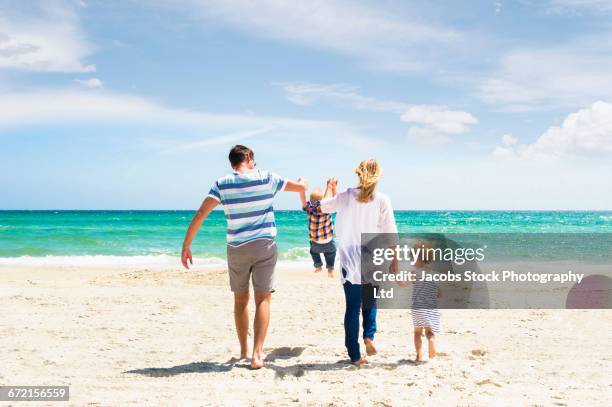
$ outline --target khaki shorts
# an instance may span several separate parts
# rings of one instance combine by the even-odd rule
[[[249,279],[252,278],[254,291],[270,292],[274,291],[274,271],[278,255],[277,248],[274,240],[268,239],[256,239],[236,247],[227,245],[227,256],[230,286],[233,292],[244,292],[249,290]]]

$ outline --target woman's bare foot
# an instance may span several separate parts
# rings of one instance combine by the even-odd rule
[[[364,364],[368,363],[367,359],[363,358],[360,359],[360,360],[353,362],[351,362],[352,365],[357,367],[359,368]]]
[[[320,267],[316,267],[318,268],[315,268],[314,272],[317,273],[321,272],[322,270],[322,268]]]
[[[366,349],[366,353],[368,356],[372,356],[377,354],[377,350],[372,340],[368,338],[367,337],[364,341]]]
[[[259,369],[263,367],[264,365],[263,358],[261,354],[259,354],[253,353],[253,355],[251,359],[251,368],[254,369]]]
[[[329,278],[333,278],[334,274],[334,272],[333,274],[334,269],[327,269],[328,275]]]

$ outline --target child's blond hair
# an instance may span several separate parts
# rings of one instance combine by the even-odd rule
[[[318,201],[322,200],[324,195],[323,191],[319,188],[314,188],[311,192],[310,197],[310,201],[313,205],[314,204]]]

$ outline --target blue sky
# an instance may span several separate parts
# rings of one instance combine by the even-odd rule
[[[292,178],[303,176],[313,185],[322,185],[328,176],[337,176],[344,187],[355,184],[354,168],[363,158],[376,157],[385,169],[380,188],[390,195],[396,209],[612,209],[612,0],[474,1],[458,7],[456,2],[360,1],[259,2],[191,0],[110,2],[83,0],[24,2],[0,0],[0,209],[180,209],[197,207],[213,181],[228,171],[227,151],[236,142],[253,147],[259,166]],[[297,208],[297,197],[286,194],[279,198],[277,208]]]

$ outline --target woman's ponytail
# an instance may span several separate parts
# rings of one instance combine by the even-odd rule
[[[360,162],[355,171],[359,179],[359,186],[360,190],[357,199],[359,202],[366,203],[371,200],[376,188],[379,179],[382,174],[382,170],[376,160],[372,158]]]

